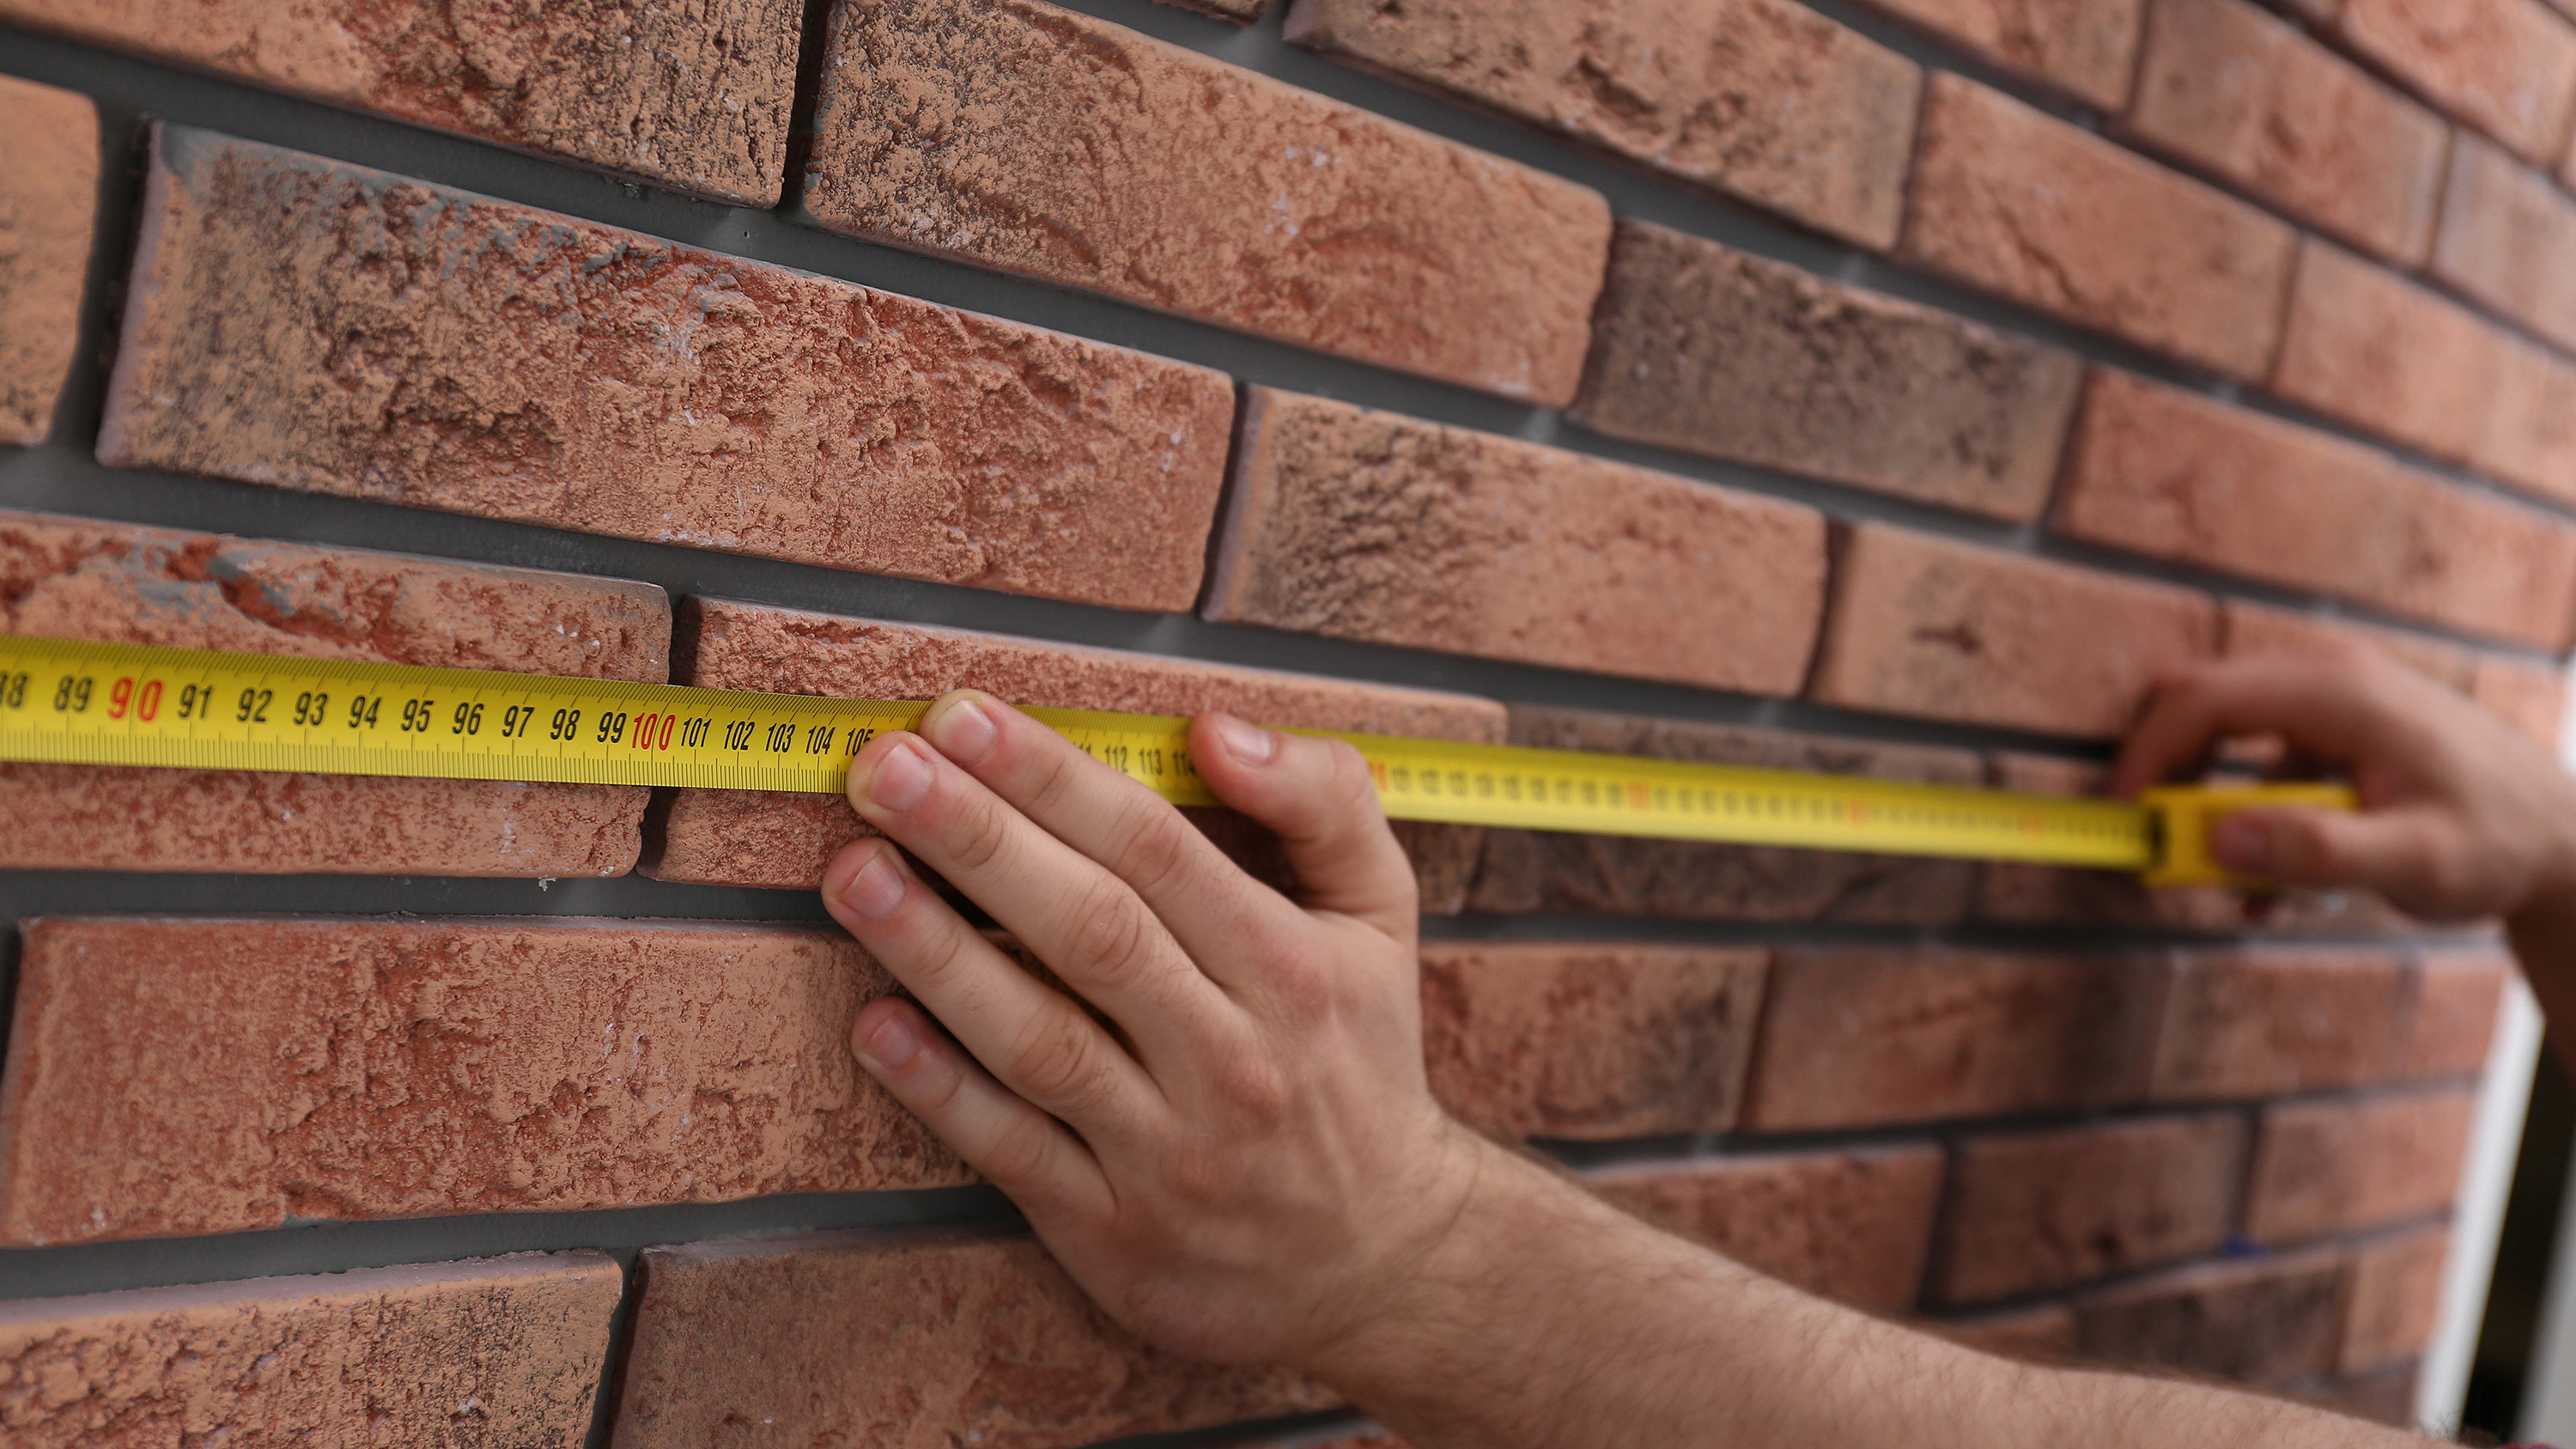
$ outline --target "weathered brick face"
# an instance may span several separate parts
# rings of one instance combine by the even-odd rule
[[[0,242],[0,444],[36,443],[47,435],[76,341],[98,189],[98,124],[95,106],[84,96],[6,77],[0,81]]]

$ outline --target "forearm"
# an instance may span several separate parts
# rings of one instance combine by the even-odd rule
[[[1321,1374],[1419,1449],[1631,1449],[1639,1443],[1926,1449],[2052,1449],[2073,1443],[2157,1449],[2208,1446],[2404,1445],[2418,1441],[2321,1412],[2201,1385],[2017,1365],[1819,1301],[1637,1222],[1525,1163],[1494,1154],[1463,1218],[1386,1318],[1335,1348]]]

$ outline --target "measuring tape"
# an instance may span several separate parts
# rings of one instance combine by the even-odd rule
[[[0,761],[12,761],[842,793],[850,758],[880,732],[914,728],[928,706],[571,678],[0,636]],[[1366,757],[1390,818],[1588,833],[2142,870],[2155,885],[2225,881],[2206,851],[2207,824],[2227,810],[2257,803],[2352,807],[2350,791],[2335,785],[2192,786],[2154,792],[2137,804],[1623,756],[1300,729],[1350,741]],[[1219,804],[1191,767],[1183,718],[1036,707],[1028,711],[1100,760],[1179,804]]]

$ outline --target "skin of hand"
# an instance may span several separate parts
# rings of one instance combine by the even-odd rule
[[[2347,772],[2363,807],[2357,812],[2265,808],[2237,811],[2212,831],[2211,854],[2231,871],[2291,886],[2368,888],[2410,915],[2437,922],[2503,917],[2554,1022],[2568,1021],[2548,998],[2562,982],[2576,983],[2576,786],[2538,746],[2468,699],[2372,650],[2356,648],[2314,656],[2255,657],[2194,667],[2163,679],[2123,750],[2112,786],[2125,795],[2197,766],[2216,742],[2231,736],[2278,735],[2298,754]]]
[[[1637,1443],[1809,1446],[2371,1446],[2418,1441],[2311,1409],[2197,1385],[2017,1365],[1824,1303],[1624,1215],[1559,1175],[1456,1126],[1429,1095],[1420,1042],[1415,885],[1355,750],[1210,714],[1192,723],[1191,758],[1219,799],[1279,834],[1300,889],[1294,902],[1246,876],[1165,802],[997,700],[963,691],[937,701],[919,731],[875,738],[852,763],[850,800],[887,838],[855,841],[827,869],[826,907],[913,995],[870,1002],[853,1025],[853,1050],[873,1076],[1018,1205],[1059,1262],[1116,1321],[1160,1349],[1205,1360],[1290,1367],[1320,1378],[1422,1449],[1632,1449]],[[1054,973],[1052,984],[1005,955],[913,872],[907,850],[981,905]]]

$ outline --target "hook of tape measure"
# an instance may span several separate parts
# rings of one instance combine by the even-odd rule
[[[2358,808],[2358,798],[2349,786],[2335,783],[2287,782],[2249,782],[2152,788],[2142,793],[2140,805],[2149,811],[2157,846],[2155,863],[2142,873],[2145,884],[2155,887],[2210,885],[2257,888],[2264,884],[2227,871],[2210,853],[2210,833],[2225,816],[2248,808],[2304,808],[2351,810]]]

